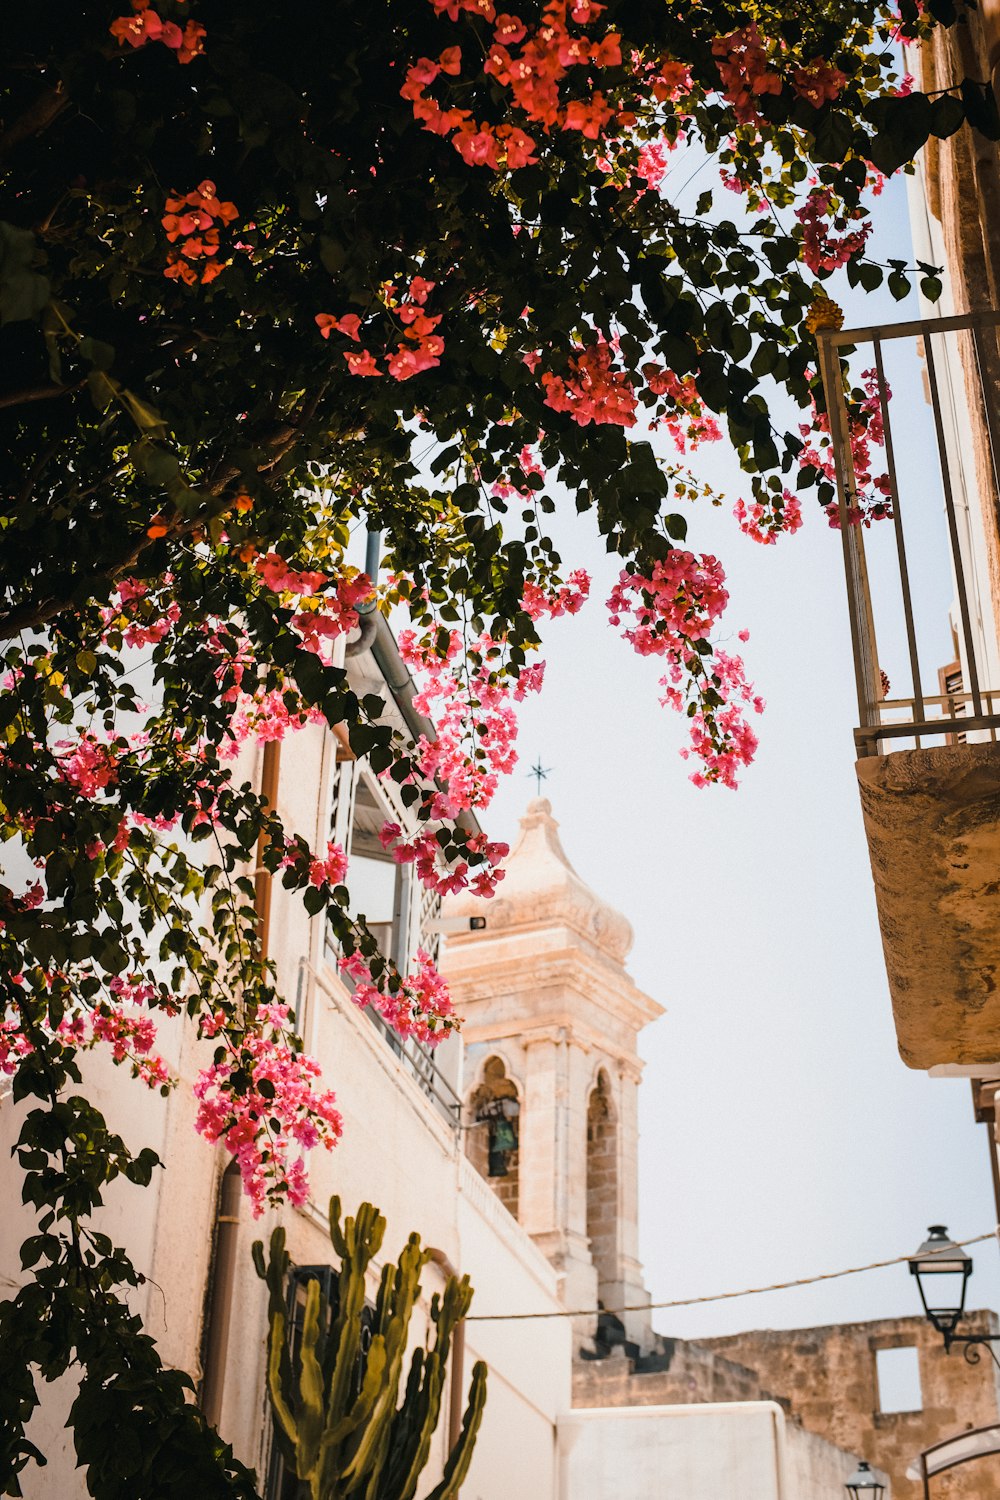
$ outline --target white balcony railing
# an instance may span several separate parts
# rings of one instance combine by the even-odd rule
[[[1000,721],[1000,651],[997,634],[997,560],[1000,555],[996,502],[1000,489],[1000,313],[989,312],[849,330],[821,330],[817,338],[833,451],[859,709],[855,738],[859,757],[920,745],[996,740]],[[860,489],[852,441],[859,432],[851,387],[863,365],[868,365],[869,409],[881,414],[885,441],[872,466],[884,469],[892,514],[865,525],[856,518],[872,501]],[[890,402],[886,368],[890,361],[895,400]],[[892,685],[883,668],[892,665]]]

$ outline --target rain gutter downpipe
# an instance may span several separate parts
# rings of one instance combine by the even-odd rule
[[[357,612],[359,619],[359,635],[348,642],[345,648],[345,657],[350,658],[361,654],[372,647],[376,632],[376,623],[379,617],[376,595],[373,588],[373,594],[357,606]],[[364,572],[374,585],[377,583],[380,566],[380,554],[381,532],[370,529],[367,534],[365,562]]]
[[[211,1427],[217,1427],[221,1417],[236,1278],[237,1257],[242,1191],[239,1165],[231,1160],[222,1175],[219,1189],[213,1252],[210,1266],[207,1293],[207,1315],[204,1344],[204,1370],[201,1391],[201,1405]],[[263,854],[268,839],[262,832],[257,845],[254,897],[257,931],[257,957],[262,963],[268,955],[272,888],[272,875],[263,867]],[[280,770],[280,741],[265,743],[261,771],[260,794],[267,812],[276,808]]]
[[[201,1404],[206,1420],[211,1427],[217,1428],[221,1417],[230,1328],[233,1308],[242,1187],[239,1166],[232,1160],[222,1176],[219,1193],[215,1240],[210,1282],[209,1307]]]
[[[423,736],[431,743],[438,737],[433,722],[417,710],[413,701],[419,689],[400,653],[391,629],[384,616],[375,612],[375,630],[371,653],[415,742]],[[475,814],[463,810],[455,821],[470,836],[482,831]]]

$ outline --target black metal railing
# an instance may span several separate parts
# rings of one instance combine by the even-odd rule
[[[973,556],[975,545],[961,490],[975,483],[975,455],[967,451],[969,426],[957,433],[950,403],[959,398],[980,407],[966,419],[982,423],[984,439],[977,480],[1000,495],[1000,355],[997,344],[1000,313],[988,312],[848,330],[821,329],[817,337],[833,452],[859,710],[855,739],[861,757],[928,741],[954,744],[996,739],[1000,721],[1000,680],[996,665],[996,627],[991,604],[983,598]],[[945,517],[952,583],[955,648],[929,664],[919,645],[923,618],[916,616],[907,543],[936,521],[927,500],[936,491]],[[925,466],[902,484],[885,371],[885,345],[908,339],[915,345],[914,370],[922,353],[937,459],[933,470]],[[887,492],[886,519],[874,522],[866,545],[866,526],[858,519],[866,503],[856,469],[849,387],[841,359],[869,349],[873,368],[873,391],[883,426]],[[892,604],[881,587],[874,596],[866,548],[890,526],[895,576],[891,592],[901,607],[888,632],[904,642],[910,693],[894,693],[880,665],[876,627]],[[942,388],[942,367],[948,359],[948,377],[957,366],[950,353],[959,352],[962,391],[950,377]],[[939,672],[957,651],[945,692]],[[966,341],[960,353],[953,341]]]

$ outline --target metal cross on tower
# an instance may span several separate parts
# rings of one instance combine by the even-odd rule
[[[536,764],[529,770],[528,775],[533,776],[536,780],[536,795],[541,796],[541,787],[542,781],[546,779],[553,768],[543,768],[539,757],[536,761]]]

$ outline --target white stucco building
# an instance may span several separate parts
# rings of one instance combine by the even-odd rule
[[[273,1210],[254,1223],[236,1191],[227,1156],[196,1137],[191,1083],[211,1052],[182,1017],[162,1028],[159,1043],[179,1084],[166,1099],[152,1096],[97,1058],[86,1059],[87,1084],[112,1125],[135,1147],[151,1145],[167,1165],[147,1190],[114,1184],[102,1222],[148,1278],[133,1302],[166,1361],[193,1374],[206,1409],[241,1459],[256,1468],[265,1500],[283,1500],[289,1492],[273,1455],[265,1384],[266,1294],[251,1265],[250,1244],[284,1223],[293,1264],[314,1268],[331,1263],[325,1207],[336,1192],[348,1213],[368,1198],[387,1216],[386,1256],[395,1258],[412,1229],[436,1252],[423,1277],[423,1315],[449,1267],[468,1274],[477,1291],[456,1378],[465,1390],[473,1359],[489,1364],[487,1408],[463,1500],[649,1500],[697,1493],[699,1500],[839,1500],[854,1456],[787,1432],[783,1413],[769,1401],[574,1414],[570,1390],[574,1355],[656,1351],[638,1255],[637,1107],[640,1031],[663,1013],[660,1003],[639,991],[624,967],[632,930],[571,868],[546,800],[531,803],[495,901],[452,898],[445,913],[383,850],[376,836],[384,817],[409,822],[392,783],[374,777],[334,732],[312,725],[284,743],[274,799],[286,824],[319,848],[333,835],[348,849],[352,894],[398,962],[449,933],[442,963],[466,1027],[434,1052],[399,1040],[350,1001],[324,930],[277,882],[271,893],[269,948],[283,993],[294,1003],[307,1050],[318,1058],[343,1114],[345,1136],[335,1151],[312,1154],[310,1201],[303,1210]],[[29,1500],[72,1500],[87,1493],[64,1424],[73,1386],[69,1376],[49,1393],[31,1431],[50,1464],[26,1477]],[[414,734],[430,728],[412,709],[412,684],[382,621],[346,662],[359,692],[379,691],[394,726]],[[18,1245],[33,1228],[27,1214],[12,1208],[0,1221],[0,1271],[9,1287],[20,1280]],[[0,1162],[8,1160],[22,1112],[8,1096],[0,1100]],[[264,773],[264,749],[251,747],[238,768],[258,788]],[[448,1439],[447,1415],[436,1436],[427,1483],[438,1478]]]

